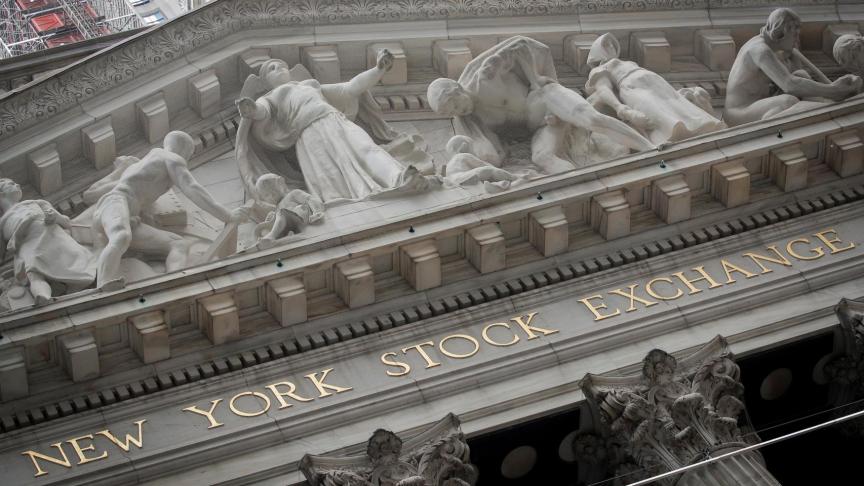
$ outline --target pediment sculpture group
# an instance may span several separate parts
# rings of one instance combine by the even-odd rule
[[[439,187],[481,185],[486,192],[498,192],[535,177],[577,169],[630,153],[663,148],[666,144],[745,123],[802,111],[854,96],[861,92],[864,69],[864,37],[845,35],[838,39],[833,52],[838,63],[852,73],[831,81],[797,50],[801,20],[792,10],[781,8],[772,12],[760,33],[742,46],[729,74],[723,119],[715,113],[708,93],[700,87],[676,89],[659,75],[631,61],[619,59],[621,47],[613,34],[600,35],[590,48],[587,63],[591,69],[584,91],[588,98],[558,82],[550,47],[521,35],[506,40],[473,58],[457,80],[440,78],[428,85],[428,105],[439,115],[452,118],[454,134],[446,146],[449,158],[435,169],[421,136],[401,133],[387,123],[370,91],[393,66],[393,55],[382,49],[374,67],[343,83],[321,84],[301,65],[291,68],[283,61],[271,58],[247,79],[236,104],[241,116],[234,152],[248,203],[230,210],[217,202],[189,171],[188,164],[196,145],[185,132],[169,132],[162,145],[140,158],[118,156],[112,173],[93,184],[82,197],[90,207],[71,221],[43,200],[22,200],[21,188],[10,179],[0,179],[0,229],[3,239],[0,252],[13,256],[13,270],[6,272],[0,304],[8,308],[45,304],[54,295],[95,287],[113,291],[147,275],[174,271],[236,252],[237,227],[251,221],[253,246],[266,248],[302,232],[306,225],[320,221],[328,207],[372,198],[396,197]],[[226,227],[202,246],[194,231],[180,230],[157,207],[177,192]],[[136,257],[140,255],[158,262],[154,267]]]

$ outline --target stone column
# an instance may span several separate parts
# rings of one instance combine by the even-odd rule
[[[404,438],[388,430],[379,429],[374,432],[367,443],[365,454],[349,456],[331,454],[314,456],[306,454],[300,462],[300,469],[311,486],[342,485],[402,484],[415,486],[474,486],[478,478],[477,468],[470,464],[470,450],[456,416],[449,414],[445,418],[416,435]]]
[[[589,403],[600,417],[600,433],[592,435],[621,449],[626,457],[619,454],[615,458],[620,464],[619,470],[646,469],[655,475],[728,453],[747,446],[738,422],[744,411],[743,386],[740,381],[740,369],[734,362],[724,339],[719,336],[699,350],[679,360],[664,351],[656,349],[649,352],[643,361],[641,373],[621,376],[602,376],[586,375],[582,382],[582,388]],[[779,482],[767,471],[758,452],[750,451],[656,482],[663,485],[688,486],[707,486],[741,484],[764,486],[779,486]],[[595,448],[580,447],[580,438],[573,441],[577,456]]]

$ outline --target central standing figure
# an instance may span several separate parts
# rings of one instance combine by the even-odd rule
[[[313,79],[300,82],[292,81],[290,70],[284,61],[274,59],[267,61],[261,66],[260,77],[272,90],[256,100],[246,97],[240,99],[237,103],[242,119],[237,138],[237,154],[239,163],[251,166],[257,177],[266,171],[250,140],[250,136],[267,151],[285,152],[294,147],[306,192],[325,204],[344,201],[359,200],[378,194],[395,190],[421,190],[427,188],[428,182],[413,165],[404,166],[385,150],[376,144],[364,130],[352,122],[327,100],[357,99],[376,84],[392,66],[394,56],[384,49],[379,56],[376,67],[359,74],[348,82],[322,85]]]

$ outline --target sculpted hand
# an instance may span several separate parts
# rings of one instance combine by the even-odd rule
[[[862,90],[862,85],[864,85],[864,82],[860,76],[849,74],[842,76],[832,83],[832,84],[836,86],[841,87],[848,89],[850,93],[857,93]]]
[[[247,206],[241,206],[231,211],[230,216],[230,222],[237,223],[241,223],[246,221],[250,219],[251,213],[251,208]]]
[[[617,111],[617,116],[623,121],[638,129],[645,130],[649,130],[652,128],[653,124],[649,118],[642,112],[626,106],[622,106]]]
[[[387,72],[392,68],[394,61],[394,55],[387,49],[382,49],[378,54],[376,66],[381,70]]]
[[[260,110],[255,101],[250,98],[242,98],[235,102],[241,117],[256,120],[262,120],[266,115]]]

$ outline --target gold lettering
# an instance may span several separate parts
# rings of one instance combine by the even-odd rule
[[[92,443],[83,447],[79,443],[80,440],[88,440],[92,441],[95,437],[91,434],[86,435],[67,440],[66,442],[70,443],[77,454],[79,459],[78,465],[80,465],[104,459],[108,456],[108,452],[104,450],[103,454],[97,457],[86,457],[84,453],[86,451],[95,451],[95,447]]]
[[[748,257],[761,268],[763,274],[772,272],[774,270],[765,266],[760,260],[765,260],[763,261],[779,264],[785,266],[792,266],[792,263],[777,249],[776,245],[772,245],[765,248],[771,250],[776,256],[776,258],[758,254],[751,252],[744,253],[743,256]]]
[[[232,397],[229,402],[229,409],[236,415],[244,417],[255,417],[267,412],[269,410],[271,403],[268,397],[262,393],[246,391],[247,392],[242,392]],[[259,412],[245,412],[238,409],[235,405],[235,400],[244,396],[252,396],[264,400],[266,405]]]
[[[48,473],[41,468],[37,460],[38,459],[68,468],[73,467],[65,452],[60,442],[51,445],[51,447],[57,448],[60,452],[62,459],[57,458],[30,450],[20,453],[23,455],[29,456],[33,464],[36,471],[35,477],[39,477]]]
[[[540,337],[534,334],[535,331],[545,335],[553,334],[559,332],[558,330],[553,330],[541,328],[535,326],[531,326],[530,323],[537,314],[537,312],[533,312],[525,316],[520,316],[509,319],[517,323],[528,336],[528,341]],[[528,318],[523,321],[523,317]]]
[[[301,402],[308,402],[314,400],[311,398],[307,398],[300,396],[295,393],[296,387],[292,382],[280,382],[265,386],[272,392],[274,396],[280,403],[279,410],[293,405],[289,403],[282,397],[288,397]],[[286,392],[281,392],[276,388],[279,386],[285,386],[290,389]]]
[[[721,264],[726,275],[727,279],[726,284],[731,284],[737,281],[732,277],[732,273],[736,272],[740,273],[745,276],[745,278],[749,279],[757,276],[757,274],[750,272],[743,268],[731,263],[724,259],[721,259]]]
[[[815,233],[814,235],[818,238],[824,243],[831,249],[831,254],[837,253],[845,251],[852,249],[856,247],[855,243],[850,242],[848,246],[840,248],[834,245],[834,243],[842,243],[836,230],[832,228]],[[829,240],[826,236],[824,236],[828,233],[833,233],[833,238]]]
[[[499,322],[490,324],[484,327],[482,331],[482,336],[483,340],[490,344],[494,346],[505,347],[510,346],[520,341],[520,337],[514,333],[512,340],[506,343],[501,343],[496,341],[489,337],[488,332],[491,328],[496,327],[502,327],[510,329],[509,323],[503,322]]]
[[[322,371],[322,375],[320,379],[317,378],[317,373],[313,373],[305,376],[315,385],[319,392],[319,398],[320,398],[332,395],[327,389],[331,390],[338,394],[339,393],[346,392],[354,389],[350,387],[342,387],[323,383],[329,373],[334,368],[329,368]]]
[[[213,413],[216,407],[223,399],[216,399],[211,402],[211,406],[209,411],[204,411],[200,409],[199,410],[196,406],[192,406],[182,409],[184,411],[188,411],[194,413],[199,414],[207,418],[210,424],[208,427],[208,429],[219,427],[225,425],[215,420]]]
[[[398,355],[394,352],[388,352],[383,354],[382,354],[380,358],[381,362],[389,366],[400,367],[404,370],[400,372],[394,372],[387,370],[386,374],[390,376],[403,376],[407,374],[412,370],[409,364],[402,362],[391,360],[386,357],[390,356],[395,357]]]
[[[436,367],[441,365],[441,363],[435,362],[425,351],[421,346],[427,346],[434,347],[434,343],[432,341],[428,341],[416,345],[407,347],[402,349],[403,354],[407,355],[407,351],[411,349],[416,349],[426,362],[426,369]]]
[[[678,279],[688,287],[690,291],[690,295],[702,292],[702,290],[694,286],[693,283],[701,281],[707,281],[709,284],[709,289],[711,289],[722,286],[722,284],[718,283],[704,270],[704,266],[698,266],[691,269],[701,274],[702,276],[692,280],[685,277],[683,272],[676,272],[671,275],[678,277]]]
[[[787,253],[799,260],[815,260],[825,255],[824,251],[821,246],[814,248],[808,248],[809,252],[814,254],[817,256],[811,256],[807,257],[799,254],[794,250],[793,245],[797,243],[810,244],[810,241],[806,238],[797,238],[799,239],[792,240],[787,243],[786,248]]]
[[[463,334],[455,334],[443,338],[439,343],[438,348],[440,352],[446,356],[457,359],[464,359],[475,355],[479,350],[479,342],[473,337]],[[458,354],[447,351],[444,347],[444,344],[449,340],[457,338],[467,340],[473,344],[473,350],[466,354]]]
[[[146,419],[143,419],[133,423],[138,425],[138,435],[137,439],[129,434],[126,433],[125,442],[122,442],[107,429],[102,431],[96,432],[96,435],[102,435],[108,439],[125,452],[129,452],[132,443],[140,449],[143,447],[143,435],[142,426]]]
[[[622,296],[630,299],[630,304],[626,312],[631,312],[637,310],[635,304],[637,301],[647,307],[659,304],[655,302],[638,297],[635,294],[635,288],[638,287],[638,284],[633,284],[628,287],[629,291],[628,293],[622,289],[616,289],[609,292],[610,294],[614,294]]]
[[[673,281],[669,278],[665,277],[658,277],[653,279],[646,284],[646,291],[650,296],[655,298],[659,300],[674,300],[681,297],[683,295],[683,291],[675,285]],[[663,296],[653,289],[653,287],[656,282],[665,282],[673,286],[677,292],[671,296]]]
[[[607,307],[606,303],[601,303],[595,306],[595,305],[591,303],[591,299],[601,299],[602,301],[602,296],[598,294],[581,299],[578,300],[585,305],[592,313],[595,317],[594,321],[598,321],[620,315],[620,309],[616,309],[614,313],[608,314],[601,314],[600,311],[602,309],[606,309]]]

